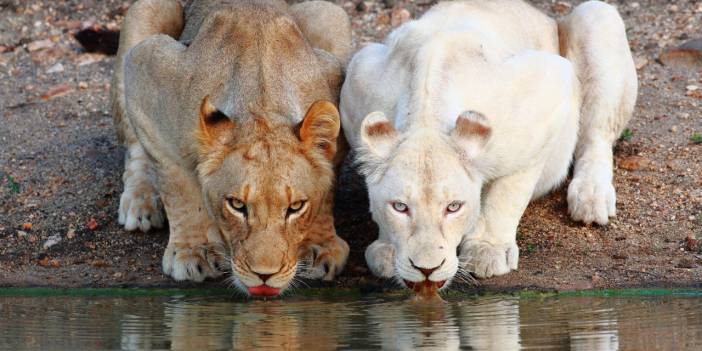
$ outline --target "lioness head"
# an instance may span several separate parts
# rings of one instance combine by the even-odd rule
[[[465,234],[471,231],[479,215],[482,180],[472,169],[471,162],[475,161],[489,139],[491,130],[481,114],[473,112],[465,112],[457,118],[455,128],[448,134],[418,129],[399,133],[381,111],[367,115],[361,126],[358,158],[367,181],[372,215],[381,232],[380,240],[390,241],[394,249],[394,265],[396,277],[406,286],[418,292],[434,291],[445,288],[457,272],[459,265],[457,250]]]
[[[239,122],[223,114],[206,97],[201,105],[199,130],[197,137],[200,142],[199,164],[197,168],[205,203],[211,216],[219,227],[228,261],[231,265],[233,284],[247,294],[269,296],[279,294],[289,286],[297,271],[299,258],[307,240],[314,235],[320,235],[319,228],[332,222],[317,217],[321,207],[330,205],[330,193],[334,179],[332,160],[336,152],[336,143],[340,126],[338,111],[332,103],[323,101],[312,104],[298,128],[292,128],[282,119],[271,116],[250,116]]]

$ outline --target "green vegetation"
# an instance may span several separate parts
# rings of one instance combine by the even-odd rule
[[[628,128],[627,128],[621,133],[620,138],[620,140],[629,141],[632,139],[634,133]]]
[[[17,182],[15,180],[11,175],[7,174],[5,174],[5,178],[7,181],[10,192],[14,194],[19,194],[20,192],[20,184]],[[1,175],[0,177],[0,181],[2,179]],[[1,172],[0,175],[2,174]]]
[[[694,144],[702,144],[702,135],[699,134],[695,132],[695,134],[694,132],[690,138],[690,141]]]

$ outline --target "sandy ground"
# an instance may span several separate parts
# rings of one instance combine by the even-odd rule
[[[88,0],[45,1],[4,0],[0,2],[0,287],[52,286],[75,287],[192,286],[173,282],[161,274],[160,261],[168,237],[165,231],[144,234],[124,232],[117,224],[117,209],[121,190],[122,148],[117,145],[108,104],[109,79],[114,57],[85,52],[72,36],[77,31],[97,24],[117,30],[129,2]],[[702,145],[690,140],[694,133],[701,134],[702,66],[665,65],[659,58],[661,53],[699,35],[702,27],[702,3],[692,0],[669,1],[643,0],[635,1],[608,1],[618,7],[626,21],[631,46],[639,69],[640,89],[638,104],[626,138],[616,146],[616,186],[618,193],[618,215],[608,227],[584,226],[568,219],[564,187],[529,206],[519,228],[520,269],[506,276],[480,281],[479,287],[463,286],[458,289],[489,291],[548,290],[637,287],[702,287],[702,257],[696,237],[702,236]],[[374,289],[394,286],[371,277],[363,261],[363,250],[376,237],[377,229],[370,219],[363,181],[348,166],[341,177],[337,200],[337,230],[351,245],[351,261],[337,281],[325,285]],[[357,45],[383,38],[405,14],[415,18],[434,3],[430,1],[341,2],[352,18]],[[569,6],[579,3],[536,0],[535,5],[553,15],[569,12]]]

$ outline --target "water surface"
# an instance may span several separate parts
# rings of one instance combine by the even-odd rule
[[[269,301],[238,300],[228,295],[187,296],[178,291],[162,292],[157,296],[87,296],[19,296],[0,289],[0,347],[13,350],[28,349],[55,350],[110,349],[140,350],[147,349],[197,350],[217,349],[228,350],[300,349],[309,350],[348,349],[429,350],[485,349],[490,350],[545,349],[606,350],[702,349],[702,292],[672,293],[619,293],[614,296],[525,295],[521,296],[450,296],[445,303],[423,304],[413,303],[403,296],[374,296],[295,297]]]

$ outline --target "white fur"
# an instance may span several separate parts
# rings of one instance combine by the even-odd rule
[[[370,44],[358,52],[350,62],[341,96],[340,110],[345,134],[355,151],[368,185],[371,211],[380,229],[379,238],[366,251],[367,262],[374,274],[416,282],[426,279],[413,265],[427,269],[445,263],[427,278],[433,281],[450,280],[459,269],[466,269],[481,277],[505,274],[518,267],[517,225],[529,201],[551,190],[565,179],[574,153],[576,157],[575,175],[568,192],[570,212],[574,219],[605,224],[614,213],[611,146],[630,117],[636,94],[636,76],[621,19],[612,6],[592,1],[579,6],[560,25],[520,0],[479,0],[438,4],[417,21],[409,22],[390,34],[385,44]],[[460,136],[456,128],[459,116],[491,132]],[[456,200],[465,204],[457,213],[446,213],[445,207]],[[391,206],[396,200],[408,205],[409,213],[400,213]],[[559,55],[559,25],[561,30],[565,58]],[[376,128],[384,124],[390,128]]]

